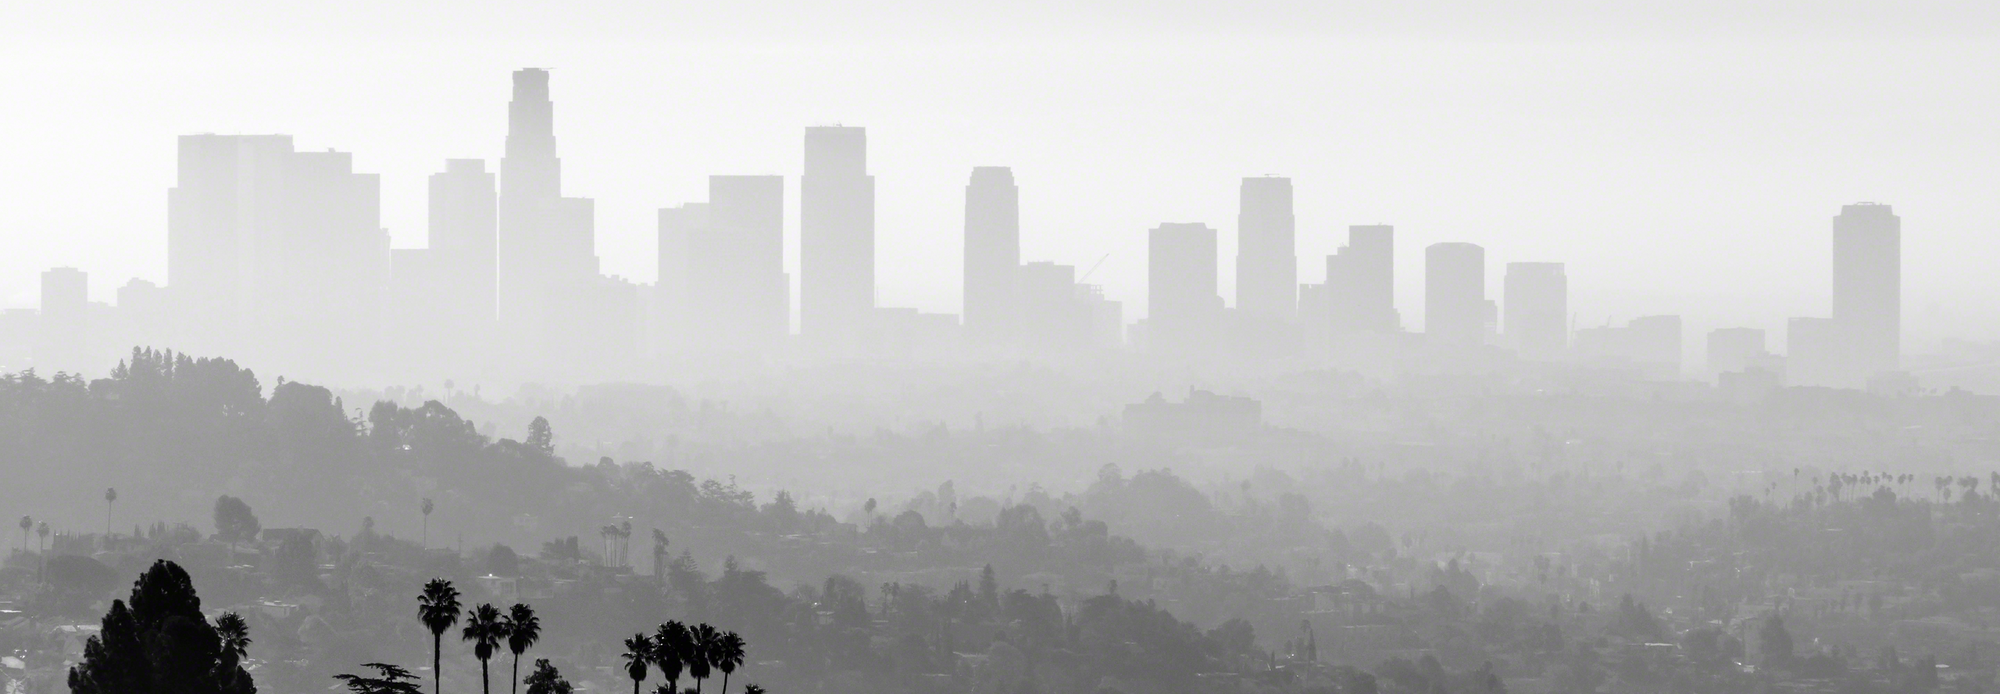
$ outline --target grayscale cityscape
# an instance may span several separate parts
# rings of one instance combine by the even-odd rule
[[[0,104],[0,405],[0,556],[0,694],[617,694],[862,694],[2000,694],[2000,223],[1999,6],[1843,0],[1808,6],[1244,2],[903,6],[891,2],[549,7],[361,2],[345,8],[224,1],[189,9],[121,2],[23,7],[0,33]]]

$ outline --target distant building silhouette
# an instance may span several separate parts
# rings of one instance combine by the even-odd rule
[[[87,345],[92,327],[87,273],[72,267],[60,267],[44,271],[41,276],[39,326],[40,338],[34,349],[36,366],[48,376],[60,371],[79,373],[95,365],[86,363]]]
[[[484,322],[497,318],[497,226],[498,200],[496,175],[486,169],[485,161],[476,159],[451,159],[446,161],[446,170],[432,175],[429,180],[429,247],[448,269],[452,291],[447,303],[455,310]]]
[[[784,177],[772,175],[710,176],[706,226],[690,227],[688,247],[688,274],[689,320],[685,330],[702,341],[698,349],[706,351],[762,352],[777,348],[789,333],[789,287],[783,264],[784,206]]]
[[[1239,196],[1238,247],[1236,262],[1236,305],[1238,312],[1249,316],[1290,322],[1294,318],[1297,308],[1297,266],[1293,187],[1290,178],[1274,177],[1255,177],[1242,179]]]
[[[1627,328],[1632,336],[1632,360],[1641,366],[1642,372],[1649,378],[1657,380],[1677,380],[1683,375],[1682,363],[1684,343],[1682,318],[1677,315],[1655,315],[1635,318],[1629,322]]]
[[[1846,205],[1833,221],[1832,319],[1844,337],[1846,369],[1854,372],[1851,378],[1864,384],[1875,374],[1900,369],[1901,303],[1901,263],[1900,220],[1889,205],[1873,203]]]
[[[1837,321],[1829,318],[1811,317],[1794,317],[1787,321],[1787,352],[1785,360],[1785,384],[1791,386],[1858,388],[1865,386],[1865,380],[1856,377],[1850,362],[1851,353],[1844,341],[1845,337]]]
[[[1169,357],[1206,356],[1214,346],[1224,306],[1218,292],[1217,233],[1202,223],[1166,223],[1150,230],[1148,282],[1149,315],[1145,332],[1149,351]]]
[[[446,161],[446,170],[429,178],[429,247],[391,251],[388,317],[389,341],[399,375],[418,376],[448,373],[471,375],[491,351],[496,315],[497,186],[495,176],[477,159],[455,159]]]
[[[1394,304],[1394,228],[1387,225],[1360,225],[1348,227],[1348,243],[1327,259],[1326,300],[1331,314],[1330,329],[1335,336],[1357,332],[1389,333],[1400,330],[1400,320]]]
[[[1505,334],[1506,342],[1521,358],[1534,361],[1550,361],[1561,357],[1567,349],[1568,335],[1568,289],[1564,264],[1551,262],[1514,262],[1507,264],[1503,287]]]
[[[697,236],[706,233],[710,225],[709,205],[705,203],[687,203],[674,207],[657,210],[657,279],[655,289],[655,312],[649,324],[650,340],[656,355],[675,354],[697,349],[706,339],[694,332],[694,308],[697,295],[692,277],[695,271],[694,243]]]
[[[806,128],[804,174],[801,179],[801,337],[821,353],[836,357],[857,355],[863,347],[875,315],[875,180],[867,171],[865,128],[832,126]]]
[[[1765,330],[1751,328],[1724,328],[1712,330],[1706,338],[1706,368],[1710,374],[1721,374],[1743,372],[1755,367],[1761,367],[1768,359]]]
[[[1657,315],[1634,318],[1623,326],[1603,326],[1576,330],[1572,342],[1572,353],[1580,363],[1590,368],[1627,370],[1637,377],[1657,381],[1678,380],[1681,376],[1683,338],[1681,317],[1676,315]]]
[[[1018,340],[1019,323],[1023,320],[1021,304],[1025,292],[1017,288],[1021,271],[1018,191],[1011,170],[1005,167],[976,167],[965,190],[963,292],[963,322],[966,333],[974,340],[991,343],[1004,343]]]
[[[1484,343],[1486,334],[1485,261],[1484,249],[1476,244],[1458,242],[1432,244],[1426,250],[1425,334],[1427,343],[1444,350],[1463,350],[1478,347]]]
[[[180,138],[179,179],[169,194],[169,283],[185,329],[172,339],[189,351],[228,352],[294,378],[334,373],[352,374],[356,366],[378,364],[384,293],[389,277],[388,233],[380,225],[380,184],[378,175],[354,172],[348,152],[294,152],[289,135],[245,136],[191,135]]]
[[[1170,402],[1157,392],[1142,402],[1124,406],[1122,422],[1125,432],[1143,440],[1173,443],[1200,443],[1238,439],[1261,428],[1261,402],[1251,398],[1219,395],[1209,391],[1191,389],[1187,398],[1181,403]]]
[[[614,318],[590,301],[598,283],[598,262],[594,245],[594,202],[588,199],[562,197],[562,163],[558,156],[548,70],[530,68],[515,71],[504,155],[501,159],[497,251],[498,313],[512,336],[522,343],[524,363],[576,363],[572,350],[585,347],[577,339],[599,331],[590,325]]]

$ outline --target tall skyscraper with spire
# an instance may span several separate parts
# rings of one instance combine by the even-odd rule
[[[866,133],[864,127],[808,127],[805,134],[804,173],[801,182],[801,339],[825,356],[852,356],[859,353],[874,322],[875,295],[875,182],[866,165]]]
[[[537,352],[550,332],[562,331],[565,306],[584,294],[597,279],[598,266],[594,248],[593,207],[592,200],[561,197],[561,161],[557,154],[547,69],[529,68],[514,72],[505,150],[500,166],[499,233],[497,252],[498,311],[503,321],[519,330]]]
[[[1021,270],[1018,190],[1010,169],[1003,167],[976,167],[966,188],[964,229],[963,322],[972,339],[990,343],[1006,342],[1016,339],[1022,318],[1019,285]]]
[[[1288,322],[1294,318],[1297,306],[1297,267],[1295,221],[1293,206],[1293,187],[1290,179],[1281,177],[1254,177],[1243,179],[1240,187],[1236,276],[1236,298],[1238,311],[1243,314]]]

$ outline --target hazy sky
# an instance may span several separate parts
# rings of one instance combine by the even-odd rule
[[[2000,237],[2000,4],[1972,2],[1680,2],[1618,8],[1595,2],[1099,2],[1080,9],[1067,2],[369,2],[13,3],[0,11],[0,191],[0,306],[34,306],[41,269],[70,264],[88,270],[100,301],[132,275],[164,282],[165,190],[173,183],[175,135],[200,132],[293,134],[300,148],[354,151],[357,169],[383,175],[384,222],[399,247],[425,244],[424,179],[451,157],[499,158],[512,69],[550,66],[567,194],[597,199],[598,247],[606,272],[652,282],[655,208],[704,198],[707,174],[786,174],[789,266],[795,268],[802,127],[830,123],[867,126],[878,189],[879,302],[957,312],[962,190],[974,165],[1010,165],[1021,188],[1024,259],[1089,265],[1110,254],[1091,279],[1143,316],[1146,229],[1164,221],[1202,221],[1222,230],[1223,296],[1231,297],[1237,179],[1270,172],[1295,178],[1303,281],[1316,282],[1348,224],[1395,223],[1399,232],[1398,302],[1410,327],[1420,328],[1422,246],[1451,239],[1485,244],[1494,296],[1505,261],[1566,261],[1580,324],[1655,312],[1688,313],[1691,344],[1710,326],[1745,323],[1781,333],[1783,316],[1826,312],[1829,220],[1843,202],[1891,202],[1905,221],[1906,323],[1917,348],[1943,331],[2000,338]]]

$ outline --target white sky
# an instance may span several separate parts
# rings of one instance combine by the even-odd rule
[[[709,173],[784,173],[794,269],[802,127],[833,122],[867,126],[877,190],[880,303],[957,312],[962,189],[974,165],[1010,165],[1021,188],[1024,258],[1088,265],[1111,255],[1091,279],[1143,316],[1146,229],[1163,221],[1202,221],[1222,230],[1223,296],[1232,297],[1236,180],[1254,174],[1294,177],[1303,281],[1318,281],[1347,224],[1394,223],[1399,230],[1398,302],[1410,327],[1420,328],[1422,246],[1450,239],[1486,245],[1493,296],[1508,260],[1566,261],[1580,324],[1661,311],[1687,314],[1690,344],[1710,326],[1766,327],[1780,343],[1783,316],[1825,313],[1829,220],[1844,202],[1894,203],[1905,224],[1906,323],[1917,346],[1944,333],[2000,338],[2000,237],[2000,2],[1676,2],[1665,8],[1585,2],[1098,2],[796,2],[262,2],[8,3],[0,20],[0,306],[34,306],[40,270],[66,264],[88,270],[99,301],[132,276],[165,281],[165,191],[174,181],[174,136],[196,132],[293,134],[300,148],[353,151],[358,169],[383,175],[384,222],[398,247],[424,244],[424,179],[450,157],[482,157],[498,166],[512,69],[550,66],[567,194],[596,198],[599,252],[606,272],[652,281],[655,208],[703,198]]]

